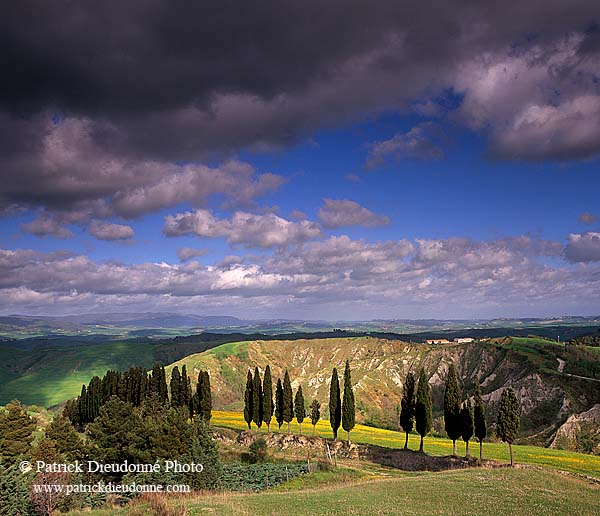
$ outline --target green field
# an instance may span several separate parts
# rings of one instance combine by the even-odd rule
[[[35,404],[47,407],[60,403],[79,394],[82,384],[87,384],[94,375],[103,376],[109,368],[123,370],[135,365],[151,367],[153,363],[153,345],[145,342],[121,342],[117,341],[94,345],[58,348],[39,348],[32,351],[24,351],[4,345],[0,346],[0,361],[3,365],[0,369],[0,404],[4,404],[12,399],[19,399],[25,404]]]
[[[600,479],[600,457],[573,452],[540,447],[513,445],[515,459],[517,463],[533,465],[587,475]],[[361,425],[357,425],[351,434],[352,441],[357,443],[372,444],[392,448],[403,448],[405,435],[399,432]],[[213,426],[237,429],[247,429],[242,413],[234,412],[214,411],[211,422]],[[452,442],[448,439],[436,437],[425,437],[425,451],[429,454],[439,456],[451,455],[452,451]],[[507,445],[500,443],[484,443],[484,458],[505,462],[509,463],[509,451]],[[328,421],[321,420],[317,426],[317,435],[324,437],[332,437],[331,429]],[[418,450],[419,442],[419,436],[410,434],[409,439],[409,447],[414,450]],[[312,435],[312,426],[305,422],[303,428],[305,435]],[[478,444],[472,441],[471,450],[473,454],[478,454]],[[458,453],[464,455],[464,444],[461,440],[458,444]],[[295,421],[291,425],[293,433],[298,433],[299,428]],[[344,436],[345,432],[340,432],[340,437]],[[276,424],[272,424],[272,428],[276,428]]]
[[[257,494],[202,494],[194,496],[173,496],[167,501],[173,515],[203,515],[208,514],[221,516],[276,515],[356,515],[365,516],[388,515],[427,516],[452,514],[457,515],[517,516],[527,514],[544,516],[571,515],[589,516],[596,515],[600,509],[600,490],[598,486],[579,479],[557,473],[532,469],[473,469],[414,475],[404,477],[363,481],[350,481],[345,484],[293,491],[274,490]],[[148,502],[140,501],[135,505],[120,509],[74,512],[70,516],[89,514],[96,516],[110,516],[154,514],[168,514],[164,512],[150,512]]]

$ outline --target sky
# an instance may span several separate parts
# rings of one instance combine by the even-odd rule
[[[2,82],[0,92],[0,314],[64,314],[95,312],[166,312],[232,315],[245,318],[328,319],[546,317],[600,314],[600,4],[595,1],[528,0],[499,2],[390,1],[218,2],[193,3],[171,0],[107,2],[22,0],[8,7],[0,20]]]

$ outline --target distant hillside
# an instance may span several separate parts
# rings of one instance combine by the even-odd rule
[[[167,336],[197,333],[204,331],[280,334],[311,332],[325,332],[339,329],[359,333],[384,333],[392,335],[403,335],[402,340],[419,340],[423,338],[436,338],[440,335],[462,336],[466,333],[478,336],[526,335],[530,333],[555,339],[560,336],[563,341],[590,332],[596,332],[600,326],[600,317],[564,317],[549,319],[449,320],[427,319],[420,320],[402,319],[355,321],[321,321],[277,319],[248,320],[226,315],[212,315],[153,312],[125,313],[97,313],[61,316],[44,316],[12,315],[0,316],[0,338],[12,338],[19,339],[36,336],[61,335],[85,335],[101,333],[126,337],[138,335]]]
[[[205,334],[179,342],[175,339],[156,340],[140,338],[136,339],[114,339],[107,336],[37,338],[0,343],[0,406],[13,399],[18,399],[27,404],[33,404],[47,407],[61,403],[79,394],[82,384],[87,384],[94,375],[102,376],[109,369],[123,371],[132,366],[142,366],[150,369],[155,362],[166,364],[192,353],[199,352],[232,340],[239,340],[239,336]]]
[[[558,372],[559,361],[545,355],[530,354],[524,343],[520,348],[510,349],[510,341],[443,346],[412,345],[404,342],[368,337],[284,341],[252,341],[221,345],[206,352],[187,357],[168,367],[186,365],[189,372],[195,376],[201,368],[210,370],[215,406],[226,409],[241,409],[245,377],[249,368],[271,366],[274,378],[283,377],[284,368],[288,368],[295,389],[301,383],[308,404],[312,398],[318,398],[326,409],[331,371],[334,366],[341,368],[347,358],[351,360],[359,420],[393,427],[405,377],[409,369],[416,372],[424,366],[431,377],[432,392],[437,412],[434,416],[440,416],[443,396],[443,384],[450,360],[454,362],[468,392],[475,377],[480,378],[485,399],[488,403],[488,417],[493,421],[502,389],[512,384],[522,402],[523,420],[521,436],[537,443],[547,444],[555,430],[572,414],[587,410],[600,401],[600,382]]]

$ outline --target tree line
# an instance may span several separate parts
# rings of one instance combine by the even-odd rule
[[[67,402],[65,409],[65,414],[75,426],[81,429],[96,419],[100,413],[100,408],[113,397],[137,407],[141,406],[143,402],[150,398],[155,398],[159,403],[168,404],[172,407],[187,409],[190,420],[197,416],[206,421],[210,421],[212,412],[212,397],[210,383],[210,376],[208,371],[200,371],[195,389],[193,388],[184,363],[180,372],[178,365],[174,367],[171,373],[168,389],[166,374],[164,366],[156,364],[150,372],[141,367],[132,367],[123,373],[109,369],[102,378],[94,376],[87,385],[82,385],[81,393],[78,397]]]
[[[283,381],[278,377],[273,398],[273,383],[270,366],[266,365],[262,380],[257,366],[254,371],[248,370],[244,398],[244,418],[249,430],[254,422],[258,431],[265,423],[269,432],[271,431],[271,421],[274,416],[280,432],[282,424],[287,422],[287,432],[291,432],[290,423],[295,417],[302,435],[302,425],[307,416],[304,395],[300,384],[294,395],[288,370],[285,370]],[[355,403],[349,361],[346,361],[344,375],[344,389],[342,398],[337,368],[333,368],[330,386],[329,407],[330,422],[334,439],[337,439],[340,425],[347,433],[347,440],[350,445],[350,433],[355,425]],[[313,398],[309,407],[309,418],[313,427],[313,436],[316,432],[316,426],[321,417],[321,403]]]
[[[472,402],[469,396],[463,401],[462,392],[454,364],[451,362],[446,379],[444,394],[444,425],[447,435],[453,442],[453,455],[456,455],[456,441],[461,438],[465,443],[465,457],[470,458],[469,442],[474,437],[479,441],[479,460],[483,459],[483,441],[487,434],[487,427],[484,404],[478,379],[476,379]],[[421,369],[417,388],[415,394],[415,379],[412,372],[407,373],[400,406],[400,424],[406,435],[404,448],[408,450],[408,436],[414,427],[421,437],[419,451],[423,451],[423,438],[431,429],[431,400],[429,384],[424,369]],[[496,434],[509,445],[511,464],[514,465],[512,446],[520,426],[520,407],[513,389],[509,387],[503,391],[497,417]]]
[[[294,395],[289,374],[286,368],[283,380],[277,379],[273,401],[273,384],[270,366],[267,364],[262,380],[258,367],[248,371],[244,396],[244,417],[249,430],[254,422],[258,431],[265,423],[270,433],[273,415],[280,429],[285,421],[289,434],[291,421],[296,417],[301,434],[306,413],[304,397],[301,384]],[[464,400],[454,364],[451,363],[446,377],[444,397],[444,424],[447,435],[453,442],[453,455],[456,455],[456,441],[461,438],[465,442],[466,458],[470,457],[469,443],[474,436],[479,441],[479,459],[483,459],[483,442],[487,435],[486,412],[478,379],[476,379],[472,400],[469,395]],[[408,450],[408,436],[414,429],[420,435],[419,451],[424,452],[424,438],[432,430],[432,405],[431,390],[426,372],[422,367],[416,381],[413,371],[408,372],[404,385],[400,408],[400,425],[406,435],[404,448]],[[345,361],[343,397],[342,397],[337,368],[333,368],[329,393],[329,419],[334,439],[337,439],[340,426],[347,432],[347,440],[350,445],[350,433],[355,425],[355,402],[349,362]],[[496,435],[509,445],[511,464],[514,464],[512,446],[517,434],[520,423],[520,408],[513,388],[503,390],[496,423]],[[321,403],[314,398],[309,407],[314,436],[320,416]]]
[[[568,345],[577,346],[581,346],[600,347],[600,329],[597,334],[589,334],[577,336],[572,338],[568,341]]]

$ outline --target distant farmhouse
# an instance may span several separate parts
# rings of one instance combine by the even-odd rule
[[[426,340],[427,345],[428,344],[438,344],[442,345],[451,344],[453,343],[458,344],[469,343],[474,342],[475,338],[466,337],[468,338],[455,338],[452,342],[446,339],[430,339]]]
[[[429,344],[450,344],[451,342],[446,339],[429,339],[431,340],[426,340],[426,343]]]

